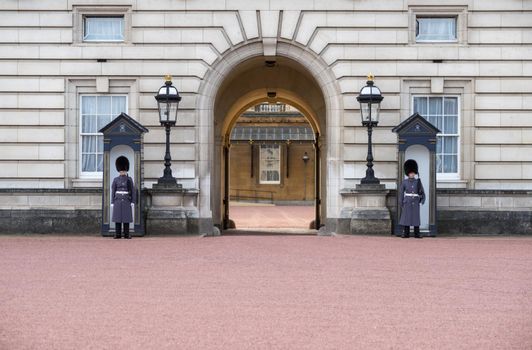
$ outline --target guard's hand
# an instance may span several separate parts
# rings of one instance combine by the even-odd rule
[[[114,206],[114,204],[111,204],[111,208],[115,207]]]

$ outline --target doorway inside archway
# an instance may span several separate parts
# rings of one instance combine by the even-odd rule
[[[225,75],[216,95],[213,108],[214,120],[214,133],[213,162],[210,171],[212,175],[211,197],[214,224],[224,230],[233,227],[253,226],[264,230],[269,225],[259,217],[253,223],[238,223],[233,217],[236,199],[241,203],[246,195],[248,201],[264,201],[264,196],[270,196],[270,203],[280,208],[281,194],[289,190],[294,191],[292,185],[286,188],[286,161],[294,162],[299,157],[300,167],[305,167],[303,157],[304,153],[297,156],[292,153],[299,141],[312,147],[310,152],[306,151],[309,158],[306,168],[309,175],[306,186],[306,201],[304,192],[301,200],[285,197],[285,201],[303,202],[312,200],[314,211],[310,222],[305,219],[304,227],[308,229],[313,221],[313,229],[321,227],[322,220],[327,214],[326,202],[321,200],[327,198],[327,168],[320,165],[325,163],[327,151],[322,132],[327,130],[326,115],[326,104],[323,92],[310,72],[297,61],[284,57],[275,57],[274,61],[258,56],[242,62]],[[265,136],[252,135],[254,161],[253,188],[249,184],[244,187],[231,178],[231,168],[245,168],[251,178],[251,154],[250,137],[240,136],[241,140],[236,140],[239,132],[243,133],[244,121],[248,113],[273,113],[274,109],[289,109],[294,114],[289,121],[295,122],[293,127],[301,127],[299,131],[313,135],[307,141],[290,136],[275,136],[275,133],[284,132],[281,125],[275,125],[264,122],[256,124],[254,129],[245,129],[248,132],[260,132]],[[247,156],[243,156],[242,161],[237,161],[231,156],[238,147],[249,150]],[[277,223],[276,226],[303,227],[303,223]],[[288,164],[288,180],[293,184],[290,178],[295,170],[293,164]],[[290,216],[297,218],[302,216],[292,212]],[[287,140],[290,148],[288,155],[286,151]],[[274,184],[283,188],[273,190]],[[262,193],[261,187],[269,193]],[[276,175],[275,165],[279,168]],[[248,164],[242,163],[248,158]],[[282,212],[288,215],[286,209]]]
[[[316,152],[315,148],[316,132],[304,114],[294,106],[273,100],[252,105],[237,118],[229,134],[229,152],[228,183],[227,227],[247,230],[296,229],[314,229],[317,212],[316,199]]]

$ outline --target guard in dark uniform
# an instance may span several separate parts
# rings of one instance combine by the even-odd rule
[[[129,223],[133,221],[132,206],[136,201],[136,190],[132,178],[128,176],[129,162],[127,158],[123,156],[119,156],[116,161],[116,169],[121,174],[114,179],[112,185],[111,205],[112,207],[112,221],[115,222],[115,239],[121,238],[123,223],[123,228],[124,238],[129,239],[131,238],[129,231]]]
[[[410,238],[410,226],[414,226],[414,232],[415,238],[422,238],[419,231],[420,221],[420,204],[424,204],[425,200],[425,193],[420,179],[415,177],[418,173],[418,166],[416,160],[410,159],[404,163],[404,171],[408,178],[404,179],[401,184],[399,190],[400,201],[402,208],[400,220],[399,224],[405,227],[402,238]]]

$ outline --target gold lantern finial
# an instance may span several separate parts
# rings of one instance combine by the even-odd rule
[[[165,76],[165,80],[166,82],[170,82],[172,80],[172,76],[170,74],[166,74]]]
[[[370,72],[367,76],[368,81],[374,81],[374,75]]]

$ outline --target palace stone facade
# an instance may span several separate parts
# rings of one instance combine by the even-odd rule
[[[387,202],[392,212],[397,174],[397,136],[390,130],[413,113],[413,96],[458,97],[458,143],[456,172],[437,177],[439,222],[441,233],[532,233],[532,0],[290,0],[4,0],[0,2],[0,232],[98,232],[101,203],[101,176],[82,173],[81,96],[127,95],[127,113],[150,130],[144,137],[143,164],[145,193],[149,196],[151,186],[163,172],[164,131],[159,122],[154,95],[168,73],[182,96],[177,125],[172,131],[173,174],[193,198],[177,202],[196,217],[195,233],[213,234],[221,223],[223,191],[222,151],[233,120],[251,105],[271,100],[267,92],[275,92],[274,100],[298,107],[319,134],[322,232],[336,232],[344,207],[356,204],[342,196],[365,176],[367,133],[362,126],[356,97],[370,71],[383,94],[380,123],[374,132],[375,174],[388,189]],[[123,16],[123,40],[119,42],[84,42],[84,19],[91,16]],[[456,40],[449,42],[416,42],[416,18],[431,17],[455,18]]]

